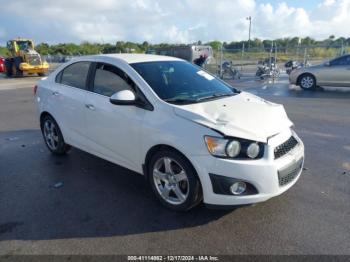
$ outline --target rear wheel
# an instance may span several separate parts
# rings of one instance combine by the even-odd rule
[[[186,211],[197,205],[202,199],[201,186],[197,175],[194,169],[188,160],[181,154],[173,150],[164,150],[153,155],[148,166],[148,177],[150,185],[155,195],[163,205],[170,209],[178,211]]]
[[[66,144],[64,140],[60,129],[56,121],[49,115],[45,115],[47,116],[44,116],[41,122],[41,128],[44,139],[45,142],[49,150],[54,154],[58,155],[62,155],[66,153],[70,148],[71,147],[67,144]]]
[[[305,74],[300,77],[299,82],[300,87],[305,90],[312,90],[316,89],[316,80],[314,76],[310,74]]]

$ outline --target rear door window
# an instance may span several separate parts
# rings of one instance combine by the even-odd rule
[[[62,71],[57,75],[56,82],[58,82],[62,84],[86,90],[87,88],[87,78],[90,66],[90,62],[78,62],[68,66]]]

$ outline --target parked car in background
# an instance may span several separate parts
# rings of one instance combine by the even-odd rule
[[[0,73],[3,73],[5,70],[5,58],[4,58],[0,56]]]
[[[314,90],[318,86],[339,86],[350,87],[350,55],[344,55],[324,63],[320,65],[305,67],[293,70],[290,74],[289,79],[291,84],[294,84],[299,86],[305,90]]]
[[[49,76],[39,81],[34,90],[38,107],[41,128],[44,140],[49,150],[55,154],[64,154],[73,146],[139,173],[144,174],[155,195],[163,205],[172,209],[182,211],[190,209],[202,201],[209,205],[222,205],[226,206],[248,204],[260,202],[281,194],[294,185],[300,176],[304,161],[304,148],[303,143],[292,128],[293,125],[282,106],[233,88],[224,82],[186,61],[173,57],[139,54],[119,54],[80,57],[61,66]]]

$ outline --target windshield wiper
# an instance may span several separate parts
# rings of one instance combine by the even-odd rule
[[[215,93],[211,95],[194,99],[173,98],[165,99],[163,100],[169,103],[180,104],[187,104],[196,103],[213,99],[217,99],[222,97],[226,97],[236,95],[236,93]]]
[[[212,95],[203,97],[196,99],[197,102],[202,101],[208,100],[215,99],[223,97],[226,97],[235,95],[235,93],[215,93]]]
[[[180,104],[186,104],[195,103],[198,101],[196,100],[188,99],[172,98],[168,98],[170,99],[165,99],[163,100],[169,103]]]

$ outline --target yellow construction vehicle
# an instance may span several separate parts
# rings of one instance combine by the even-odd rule
[[[8,77],[16,76],[18,77],[24,74],[37,74],[40,76],[44,76],[48,72],[49,68],[49,64],[43,60],[39,53],[34,49],[34,42],[29,39],[17,38],[7,42],[7,47],[11,56],[5,59],[5,72]]]

